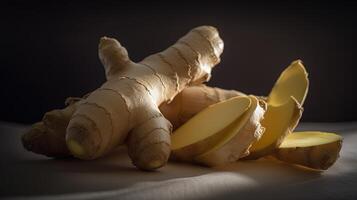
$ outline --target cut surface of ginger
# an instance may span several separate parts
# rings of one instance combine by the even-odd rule
[[[259,124],[262,118],[265,110],[259,105],[257,98],[253,96],[249,96],[252,103],[249,109],[239,118],[229,126],[220,132],[215,135],[210,146],[207,146],[206,151],[195,158],[195,161],[209,166],[215,166],[225,164],[231,162],[237,161],[241,156],[247,152],[252,143],[259,139],[264,132],[264,128]]]
[[[295,132],[287,136],[282,143],[279,148],[275,150],[274,156],[278,159],[286,162],[291,164],[295,164],[317,170],[325,170],[332,166],[336,161],[339,157],[339,153],[341,149],[342,145],[342,137],[333,133],[320,132],[314,131],[306,131],[304,132]]]
[[[342,140],[342,137],[336,134],[332,133],[315,131],[304,131],[302,132],[293,132],[295,133],[289,135],[284,139],[279,148],[285,148],[304,147],[308,147],[322,145]]]
[[[308,80],[308,74],[305,69],[303,65],[301,60],[296,60],[289,65],[281,74],[271,91],[268,97],[268,104],[273,105],[277,105],[282,104],[288,101],[291,96],[293,96],[301,106],[304,102],[308,92],[309,81]]]
[[[179,149],[192,144],[196,143],[209,137],[217,133],[222,130],[228,126],[242,115],[247,111],[251,104],[250,98],[246,97],[234,97],[227,100],[210,106],[201,111],[180,127],[172,134],[171,138],[172,150]]]
[[[280,75],[268,97],[267,103],[269,104],[262,123],[266,130],[261,139],[252,145],[250,156],[247,158],[258,158],[267,155],[280,145],[286,135],[292,132],[298,123],[303,111],[302,105],[305,100],[308,90],[309,82],[307,73],[301,61],[298,60],[291,63]]]
[[[272,152],[277,146],[277,145],[281,143],[285,136],[289,134],[291,130],[295,128],[302,114],[302,109],[301,107],[295,98],[291,97],[289,101],[284,104],[277,106],[272,105],[268,105],[268,108],[266,112],[262,121],[262,126],[265,127],[265,131],[262,137],[255,143],[254,143],[250,149],[251,152],[248,158],[258,158],[262,156],[266,155]]]

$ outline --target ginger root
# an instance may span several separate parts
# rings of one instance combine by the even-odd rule
[[[66,129],[71,118],[81,98],[67,98],[66,103],[67,107],[63,109],[57,109],[47,112],[43,117],[42,121],[34,124],[32,126],[28,132],[22,136],[22,141],[23,145],[27,150],[32,151],[36,153],[45,155],[51,157],[67,157],[71,155],[66,145],[65,137]]]
[[[158,168],[166,164],[170,153],[170,135],[172,128],[171,123],[163,116],[158,107],[162,103],[169,102],[188,85],[196,85],[209,80],[211,69],[220,62],[220,55],[223,50],[223,42],[220,38],[216,29],[209,26],[202,26],[192,30],[175,44],[164,51],[150,56],[138,63],[131,62],[125,48],[115,39],[104,37],[100,40],[99,49],[99,56],[105,69],[107,80],[101,87],[91,93],[84,99],[78,102],[72,113],[62,110],[57,113],[61,119],[62,111],[71,116],[67,126],[66,126],[67,118],[63,118],[63,122],[58,129],[59,135],[65,135],[67,147],[73,156],[83,159],[95,159],[105,154],[126,141],[129,153],[134,165],[141,169],[150,170]],[[33,145],[35,138],[31,138],[38,129],[36,127],[23,137],[24,146],[33,151]],[[47,155],[58,155],[44,152],[46,147],[38,151]],[[52,137],[49,131],[45,131],[48,136]],[[66,154],[66,150],[61,149],[62,153]],[[66,133],[62,130],[66,127]]]
[[[342,138],[333,134],[312,132],[290,134],[298,124],[303,110],[302,106],[307,95],[309,82],[306,71],[301,61],[294,61],[279,77],[268,97],[249,96],[237,91],[209,87],[200,84],[210,79],[211,69],[220,62],[220,56],[223,50],[223,42],[220,38],[216,29],[207,25],[192,30],[165,51],[152,55],[137,63],[131,61],[125,48],[115,39],[105,37],[101,38],[99,46],[99,57],[105,69],[107,81],[99,88],[82,98],[70,98],[67,107],[45,113],[41,122],[35,123],[29,131],[21,137],[24,147],[33,152],[53,157],[63,157],[71,155],[81,159],[93,159],[103,156],[119,145],[126,144],[128,148],[128,153],[134,165],[143,170],[154,170],[166,164],[170,154],[172,141],[173,157],[179,160],[195,162],[210,166],[214,166],[233,162],[243,157],[253,159],[272,154],[280,160],[316,169],[326,169],[336,161],[341,147]],[[173,129],[177,131],[170,137]]]
[[[332,166],[338,158],[342,145],[342,137],[333,133],[320,132],[314,131],[307,131],[303,132],[295,132],[287,136],[279,147],[273,155],[280,160],[293,164],[301,165],[307,167],[319,170],[325,170]]]

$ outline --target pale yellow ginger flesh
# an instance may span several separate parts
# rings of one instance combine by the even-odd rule
[[[67,145],[70,150],[71,148],[72,153],[79,156],[84,156],[86,153],[84,148],[74,140],[69,140],[68,142],[67,140]]]
[[[341,136],[334,133],[323,132],[315,131],[305,131],[301,132],[294,132],[294,133],[287,136],[279,147],[279,149],[286,148],[291,148],[300,147],[298,148],[304,147],[308,147],[327,144],[342,140]]]
[[[180,93],[176,96],[172,102],[168,103],[164,103],[160,105],[160,110],[164,115],[172,124],[175,130],[176,129],[189,120],[195,115],[207,107],[211,105],[219,102],[224,101],[233,97],[242,96],[247,96],[239,91],[222,89],[215,87],[210,87],[203,85],[198,86],[193,86],[186,88]]]
[[[249,96],[252,102],[249,108],[243,115],[236,119],[233,123],[214,135],[209,145],[207,145],[205,152],[195,157],[193,161],[209,166],[216,166],[225,164],[237,161],[240,158],[249,154],[249,148],[253,142],[257,141],[261,136],[264,132],[265,128],[261,126],[260,122],[263,118],[265,105],[261,106],[257,98],[253,96]]]
[[[303,105],[308,92],[309,83],[308,78],[308,74],[301,60],[296,60],[282,72],[271,91],[268,97],[268,105],[278,105],[283,104],[289,100],[290,96],[294,97],[300,105]]]
[[[262,126],[265,127],[265,131],[262,137],[255,144],[254,142],[250,150],[251,152],[247,158],[258,158],[269,154],[275,150],[277,145],[281,143],[286,135],[290,133],[296,126],[298,122],[302,115],[303,110],[301,106],[294,97],[291,97],[289,101],[284,104],[277,106],[269,105],[262,121]]]
[[[301,61],[297,60],[292,63],[289,67],[285,69],[276,82],[267,100],[268,106],[262,125],[266,130],[262,138],[251,146],[251,153],[248,158],[258,158],[270,154],[280,145],[284,138],[294,130],[300,119],[303,110],[302,105],[307,95],[309,83],[308,79],[308,75]]]
[[[296,164],[315,169],[320,170],[325,170],[332,166],[338,158],[339,154],[342,144],[342,137],[333,133],[322,132],[312,131],[307,131],[303,132],[295,132],[287,136],[276,151],[274,156],[280,160],[285,161],[289,163]]]
[[[247,111],[251,104],[250,98],[246,97],[235,97],[228,100],[209,106],[205,109],[200,112],[176,130],[171,136],[172,150],[176,150],[190,145],[201,141],[212,136],[227,127]]]

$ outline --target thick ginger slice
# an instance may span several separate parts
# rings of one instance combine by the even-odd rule
[[[200,85],[196,86],[191,86],[186,88],[175,97],[172,102],[168,103],[163,103],[160,107],[161,111],[168,120],[173,124],[174,130],[178,128],[190,119],[195,115],[204,109],[211,105],[219,102],[224,101],[233,97],[242,96],[248,96],[243,93],[235,90],[227,90],[215,87],[209,87],[205,85]]]
[[[207,145],[206,151],[199,155],[194,158],[194,161],[208,166],[216,166],[226,164],[237,161],[239,159],[249,154],[249,149],[253,143],[257,141],[264,134],[265,128],[261,125],[261,121],[263,118],[265,112],[266,106],[264,102],[260,102],[257,98],[253,96],[249,96],[252,102],[249,109],[243,115],[236,119],[232,124],[228,126],[220,132],[215,134],[212,138],[212,141],[210,145]]]
[[[322,132],[314,131],[306,131],[302,132],[295,132],[287,136],[275,152],[274,156],[280,160],[293,164],[301,165],[307,167],[319,170],[325,170],[332,166],[338,158],[342,145],[342,137],[333,133]]]
[[[305,100],[308,90],[309,85],[308,74],[300,59],[291,63],[292,64],[282,72],[271,91],[267,99],[268,106],[262,125],[267,129],[262,137],[262,138],[252,145],[251,149],[251,153],[247,158],[255,159],[272,153],[281,143],[287,135],[293,131],[297,125],[302,115],[303,110],[302,106]]]
[[[303,109],[294,97],[291,97],[289,101],[281,105],[268,105],[267,110],[261,123],[264,128],[265,126],[265,131],[262,137],[251,146],[250,153],[246,159],[254,159],[262,157],[269,154],[274,151],[277,147],[283,141],[285,137],[293,131],[297,125],[302,115]]]
[[[226,101],[220,102],[216,104],[209,106],[200,112],[180,127],[172,134],[171,138],[172,146],[172,150],[175,150],[183,148],[206,139],[210,137],[214,134],[221,131],[232,123],[236,120],[247,111],[251,104],[251,100],[247,97],[236,97]]]
[[[235,97],[234,98],[211,105],[193,117],[173,133],[172,140],[172,158],[176,160],[187,161],[194,161],[194,157],[204,153],[211,149],[217,143],[223,139],[229,137],[226,133],[226,129],[231,126],[247,112],[249,111],[253,102],[249,97]]]

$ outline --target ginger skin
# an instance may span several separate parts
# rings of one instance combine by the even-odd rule
[[[66,145],[65,137],[66,129],[68,125],[70,119],[75,111],[78,104],[79,98],[67,98],[66,103],[67,107],[61,109],[57,109],[47,112],[43,117],[42,121],[34,124],[32,126],[28,132],[22,136],[22,141],[23,145],[27,150],[32,151],[36,153],[45,155],[51,157],[56,157],[58,158],[63,157],[67,157],[71,155]]]

